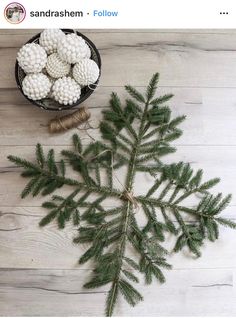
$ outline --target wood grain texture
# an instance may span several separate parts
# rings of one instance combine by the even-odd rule
[[[158,92],[160,95],[172,92],[175,95],[169,104],[174,115],[172,116],[186,114],[187,119],[182,125],[184,132],[183,136],[175,142],[179,145],[236,145],[236,130],[235,126],[236,108],[235,95],[236,97],[236,89],[218,88],[205,89],[193,88],[160,88]],[[49,135],[47,128],[48,120],[56,116],[55,112],[42,111],[35,106],[25,103],[18,90],[3,90],[3,96],[0,102],[0,146],[17,145],[35,145],[35,143],[40,142],[44,145],[67,145],[70,137],[75,131],[70,131],[64,134],[58,135]],[[122,102],[127,96],[123,87],[99,87],[89,100],[83,104],[91,109],[91,125],[96,129],[102,116],[101,108],[107,107],[109,101],[109,97],[112,91],[118,92]],[[92,136],[98,138],[98,131],[94,129],[89,132]],[[81,138],[88,141],[88,137],[85,132],[80,131]],[[24,126],[22,123],[28,123]]]
[[[84,105],[88,106],[92,112],[91,125],[95,128],[88,132],[95,138],[100,138],[97,127],[102,116],[101,111],[107,107],[110,93],[115,90],[123,101],[126,95],[122,86],[130,82],[142,91],[154,70],[161,73],[159,94],[172,93],[176,95],[170,103],[174,115],[187,114],[187,119],[182,126],[184,134],[175,144],[178,152],[165,158],[165,162],[180,161],[190,162],[195,169],[201,168],[205,170],[205,180],[217,176],[221,177],[222,181],[213,191],[226,193],[232,192],[234,196],[230,206],[224,212],[224,216],[236,220],[236,168],[236,77],[235,30],[84,30],[83,32],[96,44],[100,51],[103,65],[100,86]],[[29,198],[21,200],[19,194],[25,183],[19,174],[20,170],[14,167],[6,158],[8,154],[20,155],[33,160],[35,143],[41,142],[47,150],[53,147],[58,155],[62,149],[70,147],[70,137],[76,130],[60,135],[50,135],[47,131],[47,122],[55,116],[55,112],[46,112],[36,108],[26,101],[17,88],[14,79],[14,65],[17,51],[22,44],[39,30],[0,30],[0,66],[1,70],[0,83],[0,315],[73,316],[103,316],[104,302],[108,287],[94,291],[84,290],[82,286],[92,269],[94,264],[78,265],[77,260],[85,248],[70,244],[77,230],[70,226],[62,232],[58,230],[55,223],[40,230],[38,223],[46,211],[40,207],[45,198]],[[187,252],[176,255],[171,255],[169,260],[174,266],[174,270],[166,272],[167,283],[163,285],[155,284],[146,287],[142,281],[140,288],[146,300],[132,309],[120,298],[115,314],[121,316],[236,316],[236,291],[235,287],[236,255],[236,235],[231,229],[221,228],[221,238],[215,243],[205,243],[202,257],[197,260],[191,258]],[[135,193],[143,193],[151,182],[150,178],[137,175]],[[80,129],[79,133],[85,145],[90,141],[87,134]],[[173,239],[167,239],[168,248],[174,245]],[[194,199],[185,203],[189,206],[196,204]],[[63,194],[70,193],[69,187],[63,190]],[[118,175],[122,180],[122,171]]]
[[[108,289],[108,287],[97,289],[96,293],[84,289],[83,285],[86,280],[86,276],[90,275],[90,271],[78,270],[0,270],[0,306],[2,315],[31,316],[103,316],[104,310],[103,306]],[[211,269],[190,269],[188,270],[174,270],[166,272],[167,278],[167,282],[162,285],[156,282],[149,286],[143,286],[144,303],[142,302],[132,309],[132,315],[137,316],[192,316],[193,312],[197,316],[212,316],[217,312],[218,316],[236,315],[236,294],[233,286],[233,282],[235,278],[235,271],[231,269],[223,269],[219,270]],[[115,311],[115,315],[124,316],[131,312],[130,307],[120,299]]]

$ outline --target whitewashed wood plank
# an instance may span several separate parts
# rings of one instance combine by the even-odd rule
[[[187,118],[181,126],[185,134],[174,143],[178,145],[236,145],[236,127],[235,123],[236,113],[235,103],[236,97],[236,89],[196,89],[160,88],[157,95],[172,93],[176,96],[168,103],[173,111],[173,116],[187,114]],[[0,103],[0,145],[35,145],[38,141],[45,145],[68,145],[70,142],[70,137],[78,130],[74,129],[62,134],[53,135],[48,133],[47,124],[50,119],[63,113],[48,112],[31,105],[20,104],[16,105],[7,103],[8,96],[5,103]],[[83,104],[91,110],[91,125],[95,128],[97,128],[102,117],[102,109],[108,105],[111,92],[114,91],[118,93],[122,101],[127,97],[124,89],[116,87],[105,88],[99,87],[89,100]],[[89,139],[86,132],[79,131],[81,138],[88,141]],[[88,132],[97,139],[99,136],[97,130],[93,129]],[[9,91],[7,96],[12,93]],[[20,98],[21,103],[23,98]]]
[[[232,283],[232,273],[228,272],[223,280],[222,277],[223,272],[217,272],[216,276],[213,270],[208,270],[205,275],[203,270],[199,270],[193,271],[190,270],[186,271],[173,271],[167,275],[167,286],[164,285],[160,286],[160,290],[154,285],[142,287],[142,292],[146,300],[133,309],[131,314],[137,316],[215,316],[235,315],[236,310],[235,303],[235,290],[231,287],[235,286]],[[122,303],[121,306],[119,301],[120,308],[116,311],[118,315],[125,315],[130,310],[127,304]],[[219,281],[224,281],[223,286]],[[168,291],[165,289],[168,285]],[[193,276],[195,277],[193,282]]]
[[[236,35],[212,35],[196,34],[188,36],[188,34],[152,33],[125,33],[107,33],[106,35],[99,33],[90,33],[89,37],[94,41],[101,53],[103,64],[101,83],[100,84],[104,86],[114,85],[119,86],[129,82],[135,85],[145,85],[153,72],[159,71],[162,75],[161,85],[176,86],[205,87],[235,87],[234,82],[235,75],[233,66],[236,62],[235,53],[233,45]],[[16,87],[14,76],[14,63],[18,48],[3,48],[0,51],[0,67],[2,71],[2,75],[0,81],[0,88]],[[219,37],[223,39],[219,41]]]
[[[91,36],[97,38],[104,38],[104,35],[110,34],[131,34],[135,33],[142,34],[150,38],[152,34],[158,34],[160,38],[164,37],[169,40],[178,37],[187,39],[193,41],[203,43],[210,43],[212,46],[219,47],[219,45],[224,46],[225,49],[234,48],[232,37],[235,36],[235,30],[215,30],[205,29],[201,30],[175,29],[171,30],[153,29],[108,29],[107,30],[101,29],[81,29],[83,30],[78,29],[79,32],[81,32],[87,36]],[[8,29],[4,30],[0,30],[0,48],[7,47],[20,47],[26,42],[33,36],[42,31],[41,29],[26,29],[22,30],[16,29]]]
[[[84,32],[93,33],[125,33],[123,32],[136,33],[142,32],[151,33],[151,32],[158,33],[181,33],[202,34],[232,34],[236,33],[235,29],[181,29],[137,29],[139,28],[133,29],[87,29],[85,28],[81,30]],[[31,34],[29,35],[34,34],[38,32],[40,32],[44,29],[0,29],[0,34],[5,35],[12,35]],[[75,29],[79,31],[82,29],[77,29]]]
[[[0,66],[7,63],[0,81],[1,92],[0,99],[0,121],[1,168],[0,191],[1,210],[0,219],[0,263],[2,267],[51,268],[78,268],[77,260],[82,250],[70,242],[76,231],[71,227],[64,231],[58,231],[55,225],[51,225],[44,229],[39,229],[38,222],[44,213],[42,209],[37,207],[42,200],[21,200],[18,195],[23,186],[24,181],[19,177],[18,170],[13,168],[6,160],[6,155],[14,150],[16,154],[32,157],[34,147],[24,147],[23,145],[33,146],[38,140],[47,145],[59,145],[55,149],[60,150],[62,145],[68,145],[70,134],[58,136],[49,136],[43,126],[52,115],[48,113],[39,112],[25,102],[16,89],[12,71],[16,49],[2,49],[1,54]],[[102,108],[107,104],[108,92],[114,89],[111,85],[121,86],[133,80],[132,84],[143,86],[153,71],[153,63],[157,63],[162,74],[161,86],[196,86],[225,87],[234,86],[234,32],[227,31],[220,35],[208,30],[207,34],[193,34],[184,34],[175,31],[166,33],[144,32],[122,34],[116,31],[112,34],[87,31],[89,37],[100,46],[104,65],[101,86],[89,100],[89,106]],[[193,315],[232,315],[236,313],[234,305],[236,298],[233,289],[233,272],[222,269],[235,267],[236,262],[235,245],[235,233],[222,227],[220,240],[214,244],[208,243],[203,249],[203,257],[195,261],[187,255],[172,255],[170,260],[178,270],[167,273],[168,277],[177,272],[182,274],[172,280],[167,290],[160,287],[161,292],[157,295],[158,290],[156,285],[151,289],[140,286],[145,295],[151,294],[150,301],[141,304],[133,310],[122,303],[115,314],[126,316],[128,312],[132,315]],[[199,89],[192,87],[178,90],[173,108],[176,115],[183,112],[190,116],[190,122],[184,124],[185,136],[179,141],[182,146],[176,155],[167,157],[167,160],[184,160],[192,162],[195,168],[204,167],[207,171],[206,177],[213,177],[219,174],[223,179],[223,183],[217,187],[217,191],[230,192],[234,187],[234,165],[236,157],[235,149],[226,145],[235,145],[236,132],[234,122],[235,114],[235,89]],[[57,276],[53,270],[45,274],[49,279],[27,271],[26,275],[0,273],[0,307],[5,313],[14,315],[13,311],[16,307],[20,314],[56,315],[55,308],[59,308],[57,315],[102,315],[105,294],[82,295],[78,302],[77,295],[71,295],[70,291],[78,293],[78,285],[74,275],[75,271],[82,278],[86,276],[82,271],[72,270],[69,275],[64,271]],[[26,36],[17,31],[11,38],[11,47],[17,47]],[[235,220],[235,200],[225,212],[225,214]],[[142,192],[151,180],[142,177],[138,183],[143,185],[135,190]],[[101,109],[93,110],[94,124],[98,123]],[[8,39],[0,34],[0,46],[9,46]],[[122,74],[117,74],[117,69],[122,69],[124,63],[127,71]],[[20,284],[21,288],[26,281],[26,288],[19,289],[14,283]],[[207,275],[205,270],[200,273],[198,268],[208,268]],[[89,140],[81,133],[85,143]],[[167,244],[174,244],[168,237]],[[28,38],[35,30],[29,30]],[[211,275],[214,266],[218,269]],[[116,74],[116,78],[110,77],[112,73]],[[163,87],[161,91],[166,92],[167,87]],[[90,263],[85,268],[93,268]],[[30,279],[35,275],[38,280]],[[97,136],[97,130],[91,133]],[[22,205],[21,209],[13,205]],[[160,299],[160,303],[156,302],[156,297]],[[59,292],[54,291],[59,287]]]
[[[78,265],[78,259],[88,246],[78,245],[72,244],[72,240],[77,234],[76,228],[69,224],[62,230],[58,230],[56,222],[50,224],[43,228],[38,227],[39,222],[46,213],[44,209],[37,207],[0,207],[0,268],[49,268],[62,269],[93,268],[93,263],[87,263],[83,265]],[[236,264],[236,253],[235,249],[236,239],[235,231],[220,226],[220,239],[214,243],[206,242],[202,249],[202,258],[196,259],[190,255],[186,248],[182,253],[168,255],[168,261],[173,265],[175,269],[192,268],[217,268],[234,267]],[[173,248],[175,243],[175,238],[168,234],[164,245],[170,252]],[[225,211],[224,216],[229,216],[235,220],[235,207],[230,207]],[[144,220],[141,213],[135,216],[140,220]]]
[[[215,92],[222,92],[220,93],[232,97],[235,93],[236,89],[216,89],[212,88],[210,89],[188,88],[164,87],[160,86],[157,92],[159,95],[167,93],[171,93],[175,95],[173,100],[171,101],[172,105],[174,101],[175,103],[194,104],[202,104],[202,94],[206,93],[207,95],[211,92],[213,96]],[[98,86],[98,87],[85,103],[90,108],[101,108],[107,106],[109,101],[110,96],[112,92],[116,92],[123,101],[128,95],[125,90],[124,86],[116,86],[102,87]],[[22,105],[20,106],[32,105],[33,109],[37,109],[36,107],[26,100],[20,92],[18,88],[2,88],[0,91],[0,109],[4,109],[7,108]],[[138,89],[144,94],[145,87],[139,85]],[[50,114],[50,111],[40,111]],[[60,114],[60,112],[57,113]]]
[[[0,97],[1,95],[0,102],[0,108],[4,107],[2,106],[5,105],[20,105],[24,104],[26,105],[30,104],[24,97],[20,92],[20,90],[19,89],[15,87],[16,88],[10,88],[0,89]]]
[[[1,295],[0,300],[1,314],[8,316],[103,316],[105,300],[109,285],[94,291],[83,289],[83,285],[90,271],[72,270],[74,271],[62,270],[0,270],[0,291]],[[220,270],[212,269],[207,270],[199,269],[194,270],[189,270],[169,271],[166,273],[167,281],[163,286],[155,282],[149,286],[145,286],[141,283],[142,294],[144,295],[144,301],[133,308],[127,305],[121,297],[119,297],[114,316],[216,316],[236,315],[236,311],[235,292],[233,278],[234,280],[235,271],[231,269],[224,269]]]

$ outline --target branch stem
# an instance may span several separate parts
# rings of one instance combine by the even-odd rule
[[[206,217],[210,218],[214,217],[205,213],[201,213],[192,208],[185,207],[177,204],[175,203],[170,203],[170,202],[157,199],[143,196],[138,196],[133,198],[138,202],[142,204],[151,204],[156,207],[159,208],[168,208],[172,210],[176,210],[184,212],[190,214],[200,217]]]
[[[124,209],[124,213],[123,218],[124,225],[122,229],[122,234],[120,238],[120,242],[118,248],[118,254],[117,256],[119,260],[119,265],[117,269],[116,276],[112,284],[111,291],[113,291],[111,298],[108,304],[107,313],[109,317],[112,313],[112,311],[114,306],[115,296],[119,283],[123,262],[124,257],[128,231],[129,226],[130,216],[132,212],[133,204],[128,199],[126,209]],[[144,111],[142,115],[141,122],[137,139],[135,139],[132,150],[129,162],[128,169],[125,186],[125,190],[132,193],[133,184],[135,176],[137,161],[138,150],[140,146],[142,140],[147,110],[148,108],[148,102],[145,105]]]
[[[41,174],[50,178],[52,178],[66,185],[73,186],[74,186],[82,190],[92,192],[94,193],[107,194],[113,197],[121,198],[123,192],[119,190],[104,186],[101,186],[91,185],[77,181],[77,180],[69,178],[64,178],[64,177],[53,174],[46,170],[42,169],[40,169]]]

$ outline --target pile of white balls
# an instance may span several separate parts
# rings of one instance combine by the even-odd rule
[[[59,103],[65,105],[71,105],[77,102],[81,94],[81,88],[96,83],[100,73],[98,65],[91,59],[91,52],[89,47],[83,38],[74,33],[66,34],[61,29],[45,29],[40,35],[39,44],[33,43],[25,44],[19,51],[17,55],[17,61],[26,74],[22,83],[22,88],[25,95],[32,100],[40,100],[49,96]]]

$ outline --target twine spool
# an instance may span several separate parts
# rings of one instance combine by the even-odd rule
[[[57,117],[49,121],[48,128],[50,133],[57,133],[64,132],[72,128],[75,128],[89,119],[91,114],[90,113],[85,107],[83,107],[71,114],[65,115],[59,118],[57,118]]]

